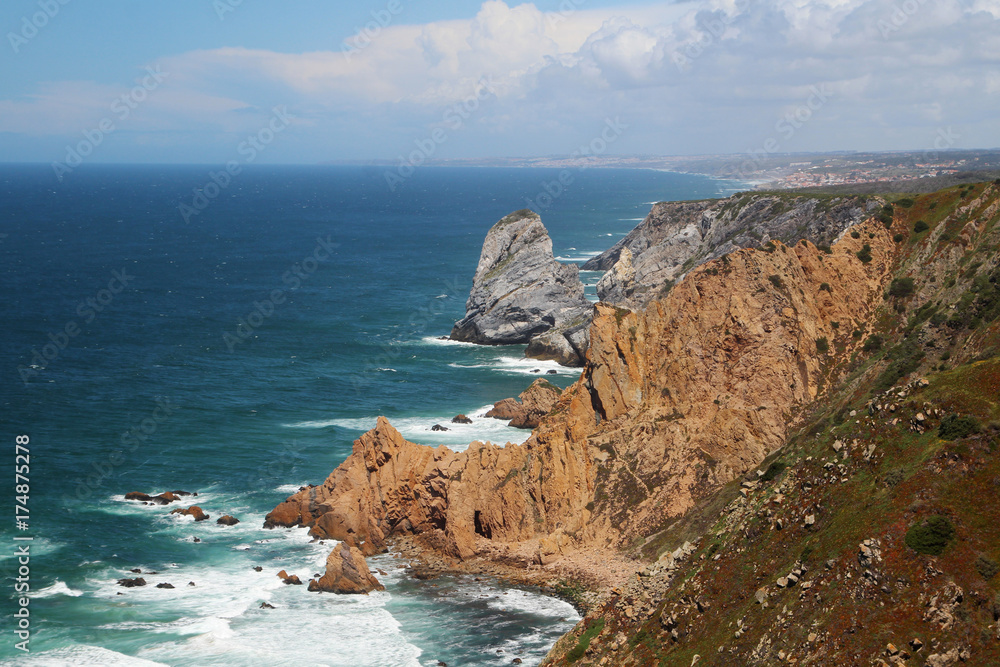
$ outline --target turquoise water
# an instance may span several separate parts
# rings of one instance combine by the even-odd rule
[[[459,577],[421,583],[407,579],[391,554],[373,558],[387,591],[357,598],[314,594],[277,580],[281,568],[306,579],[321,571],[331,545],[311,543],[303,529],[263,531],[263,515],[302,484],[321,482],[350,452],[352,441],[384,414],[412,441],[463,448],[472,439],[521,442],[528,434],[479,417],[492,402],[521,392],[536,374],[556,369],[555,382],[567,386],[579,372],[522,358],[522,347],[482,347],[438,341],[462,315],[483,238],[492,223],[535,198],[560,172],[540,169],[423,169],[391,193],[377,167],[249,167],[187,223],[176,207],[208,187],[205,167],[82,167],[58,183],[47,166],[0,166],[0,352],[0,417],[12,468],[16,434],[30,435],[29,528],[16,530],[13,486],[0,498],[9,520],[0,523],[5,618],[16,611],[14,536],[31,536],[31,655],[16,650],[13,631],[0,641],[0,664],[75,665],[437,665],[537,663],[551,644],[579,618],[570,605],[538,593]],[[728,185],[701,177],[650,171],[574,171],[574,182],[541,212],[560,259],[579,262],[607,248],[642,219],[654,200],[718,197]],[[213,518],[203,523],[122,499],[129,490],[155,493],[178,488],[200,493],[181,505],[200,505]],[[474,416],[474,423],[437,434],[429,428],[461,412]],[[141,567],[150,586],[125,590],[116,582]],[[214,524],[223,513],[242,520],[232,528]],[[591,296],[599,274],[584,273]]]

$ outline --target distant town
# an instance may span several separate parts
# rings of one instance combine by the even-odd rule
[[[538,167],[571,169],[594,168],[644,168],[703,174],[717,178],[737,180],[748,183],[755,189],[827,188],[833,186],[871,183],[917,181],[921,179],[939,180],[947,176],[959,177],[970,172],[1000,172],[1000,149],[968,150],[930,150],[922,151],[768,154],[763,151],[736,155],[662,156],[586,156],[582,155],[527,158],[506,158],[427,160],[427,165],[448,166]]]

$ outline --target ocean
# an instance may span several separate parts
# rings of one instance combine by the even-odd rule
[[[559,260],[581,262],[607,248],[640,222],[654,201],[725,196],[738,185],[698,176],[646,170],[571,170],[572,183],[557,190],[559,169],[422,168],[390,191],[381,167],[246,167],[227,182],[207,166],[81,166],[58,181],[48,165],[1,165],[0,173],[0,420],[10,473],[0,500],[8,518],[0,523],[4,618],[0,664],[7,665],[448,665],[534,665],[580,617],[569,604],[536,591],[463,576],[412,581],[391,553],[369,559],[387,590],[366,596],[315,594],[277,579],[279,569],[307,579],[322,571],[331,546],[311,543],[304,529],[262,530],[264,514],[303,484],[320,483],[351,451],[352,441],[384,415],[411,441],[463,448],[472,440],[523,442],[529,433],[481,416],[492,402],[520,393],[538,373],[565,387],[580,371],[522,358],[522,346],[482,347],[439,340],[462,315],[484,236],[495,220],[533,204],[549,231]],[[212,517],[203,523],[168,513],[179,504],[162,507],[124,501],[124,493],[175,490],[198,492],[179,506],[199,505]],[[128,589],[115,584],[139,567],[148,586]],[[30,586],[28,616],[19,617],[18,577]],[[17,453],[30,457],[20,489],[13,484]],[[225,513],[239,518],[239,525],[223,528],[214,520]],[[16,648],[26,620],[30,654]],[[583,272],[592,299],[599,273]],[[469,426],[449,423],[458,412],[474,417]],[[29,551],[28,576],[17,558]],[[437,422],[452,430],[432,433]]]

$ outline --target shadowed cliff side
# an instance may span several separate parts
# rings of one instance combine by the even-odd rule
[[[359,540],[365,553],[375,553],[389,535],[419,533],[443,552],[465,559],[498,544],[512,545],[540,538],[540,560],[554,540],[562,552],[578,546],[619,545],[683,513],[697,499],[748,470],[785,441],[792,409],[809,402],[822,390],[833,365],[861,343],[848,341],[836,351],[817,352],[817,338],[834,336],[836,327],[864,327],[881,297],[892,265],[890,237],[883,225],[871,221],[858,226],[858,240],[847,236],[829,254],[806,242],[790,247],[777,243],[768,250],[740,250],[695,270],[666,296],[639,314],[599,304],[591,331],[591,347],[581,379],[562,394],[556,406],[524,445],[473,444],[461,453],[409,443],[383,418],[354,444],[353,454],[321,485],[295,493],[268,515],[265,527],[306,525],[315,536]]]

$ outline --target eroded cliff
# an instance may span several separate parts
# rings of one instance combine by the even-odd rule
[[[563,551],[585,546],[622,544],[684,513],[696,500],[754,466],[785,440],[792,410],[812,400],[824,387],[835,361],[861,345],[846,332],[866,326],[883,292],[892,264],[892,240],[883,225],[870,220],[827,252],[805,241],[790,247],[775,242],[768,250],[739,250],[697,269],[663,298],[639,313],[599,304],[591,331],[591,347],[581,379],[562,394],[556,406],[524,445],[473,444],[461,453],[409,443],[384,419],[355,442],[353,453],[321,486],[303,489],[267,515],[267,527],[305,525],[319,537],[358,539],[367,554],[378,550],[389,535],[419,533],[444,552],[463,559],[498,545],[538,544],[540,561],[553,542]],[[816,349],[820,338],[837,341],[823,352]]]

